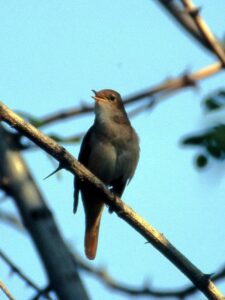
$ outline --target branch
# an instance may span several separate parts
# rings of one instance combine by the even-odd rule
[[[72,251],[71,254],[76,260],[79,266],[82,270],[91,274],[95,276],[104,284],[108,287],[116,291],[127,294],[131,296],[148,296],[155,297],[152,299],[159,298],[173,298],[184,299],[196,293],[199,290],[195,286],[191,285],[183,288],[169,289],[158,289],[150,287],[145,284],[144,283],[143,287],[138,288],[127,285],[120,282],[116,279],[111,276],[107,271],[107,270],[101,267],[95,267],[88,263],[79,256]],[[225,267],[224,267],[212,276],[213,281],[219,281],[225,277]]]
[[[10,225],[11,225],[18,230],[23,231],[24,231],[24,227],[20,220],[14,215],[8,212],[1,210],[0,211],[0,221],[4,222]]]
[[[1,249],[0,251],[0,255],[1,259],[5,261],[6,264],[9,265],[10,269],[11,269],[10,272],[15,273],[30,287],[32,287],[37,293],[41,293],[42,291],[29,277],[24,274],[20,268],[16,266],[6,254],[5,255]],[[47,299],[51,299],[48,295],[47,293],[42,293],[45,297]]]
[[[2,250],[0,250],[0,256],[10,268],[12,273],[16,273],[28,286],[33,288],[37,293],[37,295],[41,295],[45,296],[46,299],[52,299],[48,294],[49,290],[45,289],[41,289],[29,278],[17,267],[5,253],[4,254]]]
[[[13,297],[7,288],[0,279],[0,288],[5,294],[8,298],[8,299],[13,300],[15,300],[15,298],[13,298]]]
[[[193,4],[191,0],[181,0],[184,6],[187,10],[187,11],[193,19],[193,20],[198,28],[203,37],[206,39],[215,55],[219,58],[223,65],[224,68],[225,66],[225,54],[224,50],[219,42],[215,37],[206,23],[200,15],[199,13],[199,9]]]
[[[202,34],[200,33],[198,28],[193,20],[187,12],[184,12],[180,6],[174,1],[169,0],[158,0],[158,1],[171,15],[183,28],[184,29],[194,38],[203,46],[207,49],[207,50],[212,51],[212,50],[209,43],[208,42]]]
[[[196,86],[198,81],[205,79],[221,71],[222,67],[222,63],[219,61],[207,66],[200,69],[194,72],[190,73],[185,72],[184,75],[180,76],[176,78],[166,80],[150,88],[140,92],[138,92],[124,98],[124,104],[127,105],[132,104],[141,100],[150,99],[149,104],[145,105],[139,109],[140,113],[145,108],[151,109],[157,104],[163,100],[167,97],[173,95],[173,93],[185,88]],[[81,106],[81,108],[71,108],[62,112],[56,112],[50,115],[43,117],[33,122],[34,117],[26,114],[22,113],[22,116],[25,115],[27,120],[34,125],[38,124],[38,128],[42,127],[61,120],[71,118],[69,117],[81,116],[88,113],[93,112],[94,108],[92,104],[91,106]],[[78,134],[77,138],[81,137]]]
[[[48,294],[51,290],[50,286],[48,286],[44,289],[39,291],[31,300],[38,300],[38,299],[46,294]]]
[[[118,216],[129,224],[166,257],[182,272],[193,282],[195,286],[211,299],[225,299],[221,293],[212,282],[209,275],[203,273],[195,266],[181,253],[161,234],[129,207],[120,199],[108,190],[104,184],[87,169],[81,164],[68,152],[64,148],[48,137],[46,136],[37,129],[17,115],[2,103],[0,103],[0,118],[36,144],[55,158],[59,162],[60,166],[71,172],[74,175],[76,175],[83,180],[87,180],[90,184],[96,187],[102,195],[103,201],[108,205],[112,211],[116,212]]]
[[[27,168],[22,158],[14,144],[14,139],[12,134],[8,132],[0,125],[0,154],[1,160],[5,162],[0,165],[0,177],[9,178],[7,188],[7,193],[14,199],[24,224],[31,236],[45,268],[49,279],[49,285],[56,293],[59,299],[68,300],[89,300],[78,273],[78,268],[75,268],[68,248],[62,238],[56,225],[52,214],[46,205],[43,197],[34,182],[32,177]]]
[[[155,297],[152,299],[159,298],[171,298],[169,297],[183,298],[197,291],[197,288],[192,286],[190,289],[183,289],[179,291],[177,290],[159,290],[146,286],[146,284],[142,287],[138,288],[132,287],[128,285],[118,282],[118,280],[112,277],[105,269],[100,267],[98,268],[92,266],[92,265],[88,264],[82,259],[73,253],[72,252],[73,257],[75,257],[81,269],[97,277],[103,283],[109,288],[110,288],[119,292],[127,294],[131,296],[148,296]]]

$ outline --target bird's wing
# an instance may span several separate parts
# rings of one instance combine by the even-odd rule
[[[78,161],[85,165],[87,165],[89,159],[91,148],[90,142],[93,129],[93,125],[88,131],[84,137],[82,143],[78,158]],[[75,175],[74,182],[74,201],[73,212],[76,213],[78,205],[79,194],[80,188],[80,181],[78,177],[76,176]]]

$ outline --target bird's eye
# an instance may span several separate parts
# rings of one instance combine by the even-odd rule
[[[107,98],[111,101],[113,101],[117,98],[113,95],[111,95]]]

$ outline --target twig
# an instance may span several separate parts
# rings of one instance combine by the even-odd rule
[[[44,117],[42,118],[38,127],[42,127],[60,120],[68,119],[68,118],[77,116],[78,115],[83,115],[89,113],[93,111],[93,106],[88,105],[86,106],[81,106],[81,108],[74,108],[58,112],[55,113]]]
[[[51,288],[52,287],[48,286],[42,290],[41,290],[30,300],[37,300],[41,297],[44,296],[50,292],[51,292]]]
[[[215,54],[220,60],[222,62],[223,66],[224,68],[225,66],[225,54],[224,50],[219,42],[215,37],[206,23],[200,15],[199,13],[199,9],[195,6],[191,0],[181,0],[187,11],[193,19],[193,20],[201,33],[202,33],[203,37],[207,40]]]
[[[48,294],[49,291],[45,292],[34,283],[28,276],[24,274],[20,268],[14,264],[8,256],[1,250],[0,251],[0,256],[2,260],[4,260],[6,264],[10,267],[12,273],[16,273],[28,286],[33,288],[39,295],[40,293],[45,296],[46,299],[51,299],[51,298]]]
[[[79,266],[82,270],[91,274],[95,276],[99,279],[108,287],[119,292],[121,292],[127,294],[131,296],[151,296],[155,298],[161,298],[176,297],[180,298],[181,296],[185,295],[186,289],[183,293],[183,290],[179,291],[165,290],[157,290],[153,288],[146,286],[146,284],[142,287],[138,288],[132,287],[125,284],[121,283],[116,279],[111,276],[104,268],[99,267],[99,268],[95,267],[83,260],[79,257],[73,253],[71,254],[75,257],[77,262]],[[194,286],[193,288],[195,292],[197,290]]]
[[[174,1],[162,0],[158,0],[158,1],[183,28],[184,29],[197,41],[208,50],[212,52],[212,50],[209,43],[208,42],[202,34],[200,33],[198,28],[190,15],[183,11],[181,6],[177,3]]]
[[[8,298],[8,299],[12,300],[16,300],[15,299],[11,294],[7,288],[0,279],[0,288],[5,294]]]
[[[219,61],[191,73],[186,73],[183,75],[173,79],[166,80],[152,87],[141,92],[138,92],[130,96],[124,97],[124,104],[126,105],[131,104],[144,99],[151,98],[153,95],[155,98],[155,102],[149,105],[148,109],[152,108],[163,99],[169,96],[171,96],[172,92],[182,90],[180,89],[196,86],[198,81],[202,80],[219,72],[222,68],[222,63]],[[62,112],[56,112],[50,115],[43,117],[38,123],[38,128],[45,126],[60,120],[67,119],[71,117],[80,116],[92,112],[94,108],[93,106],[84,106],[80,108],[73,108],[66,110]]]
[[[159,298],[173,298],[184,299],[192,295],[198,291],[196,287],[192,285],[183,288],[171,289],[158,289],[150,287],[145,284],[144,283],[143,287],[138,288],[127,285],[120,282],[116,279],[111,276],[104,268],[99,267],[95,267],[84,260],[78,255],[72,251],[72,256],[75,257],[76,261],[81,269],[95,276],[103,282],[108,287],[120,292],[133,296],[150,296],[155,297],[152,299]],[[215,281],[219,281],[225,277],[225,267],[213,275],[212,278]]]
[[[17,229],[21,231],[24,231],[24,227],[20,220],[14,215],[8,212],[1,210],[0,211],[0,220],[11,225]]]
[[[128,206],[120,199],[108,190],[104,184],[87,169],[81,164],[68,152],[54,141],[42,133],[37,129],[17,115],[2,103],[0,103],[0,119],[6,122],[22,134],[31,140],[44,150],[54,157],[62,167],[84,180],[84,179],[97,188],[102,195],[103,201],[110,206],[111,210],[117,213],[118,216],[129,224],[166,257],[195,284],[198,289],[202,291],[205,295],[211,299],[225,299],[222,294],[213,283],[208,275],[203,273],[195,266],[181,253],[161,234]]]

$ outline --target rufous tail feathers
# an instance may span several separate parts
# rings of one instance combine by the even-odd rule
[[[92,211],[91,209],[86,210],[86,222],[85,239],[84,244],[85,242],[85,253],[87,257],[91,260],[95,258],[97,250],[98,240],[99,230],[101,218],[102,213],[104,204],[103,203],[103,202],[96,203],[96,201],[94,201],[95,203],[95,207]]]

